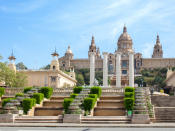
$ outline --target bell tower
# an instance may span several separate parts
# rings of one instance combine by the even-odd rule
[[[162,46],[160,42],[159,35],[157,35],[157,38],[156,43],[154,47],[154,52],[153,50],[152,58],[163,58],[163,53]]]
[[[55,47],[55,52],[51,54],[53,58],[52,62],[51,60],[50,70],[60,70],[59,67],[59,63],[58,58],[59,54],[57,52]]]
[[[89,47],[88,55],[90,58],[90,52],[95,52],[96,55],[96,47],[95,43],[94,36],[92,36],[91,45]]]
[[[12,70],[16,72],[16,68],[15,61],[16,59],[14,55],[13,54],[13,50],[11,56],[8,57],[9,61],[10,61],[8,65],[8,67]]]

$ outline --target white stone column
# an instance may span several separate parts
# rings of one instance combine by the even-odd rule
[[[90,52],[90,86],[94,86],[95,76],[95,53],[94,52]]]
[[[120,88],[121,86],[121,54],[122,53],[118,52],[116,54],[116,87]]]
[[[107,52],[103,52],[103,87],[108,87],[108,53]]]
[[[129,54],[129,85],[130,87],[134,87],[134,54],[135,53],[131,52]]]

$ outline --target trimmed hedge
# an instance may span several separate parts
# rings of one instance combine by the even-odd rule
[[[44,94],[40,93],[34,93],[32,98],[36,99],[36,103],[38,104],[42,103],[41,102],[44,98]]]
[[[53,93],[53,88],[49,87],[42,87],[39,92],[44,94],[44,97],[48,99],[50,98]]]
[[[133,110],[134,104],[134,100],[135,102],[134,98],[124,98],[124,105],[126,110]]]
[[[88,97],[84,99],[83,106],[85,111],[89,111],[90,112],[93,108],[95,104],[96,100],[95,98],[90,98]]]
[[[90,94],[97,94],[98,99],[101,95],[102,90],[101,87],[91,87],[90,92]]]
[[[32,98],[25,98],[24,100],[23,98],[22,104],[23,110],[26,115],[27,113],[31,108],[32,110],[32,108],[35,104],[36,100]]]
[[[17,97],[19,96],[22,97],[25,95],[22,93],[18,93],[14,96]]]
[[[78,94],[82,91],[83,87],[77,87],[73,88],[73,93]]]
[[[25,87],[23,92],[26,93],[32,89],[34,87]]]
[[[5,98],[7,99],[3,99],[2,102],[2,106],[3,108],[6,104],[10,102],[10,100],[14,100],[16,98]]]
[[[5,90],[5,89],[1,87],[0,88],[0,98],[3,94],[4,96]]]
[[[78,96],[78,94],[72,93],[70,96],[70,98],[76,98],[74,97]]]
[[[68,111],[70,110],[68,110],[70,105],[73,101],[73,98],[64,98],[63,106],[65,113],[70,113]]]
[[[125,92],[134,92],[135,90],[135,88],[131,87],[125,87]]]
[[[135,93],[133,92],[125,92],[125,98],[134,98]]]
[[[90,98],[94,98],[96,101],[98,97],[97,98],[97,94],[89,94],[88,97]]]

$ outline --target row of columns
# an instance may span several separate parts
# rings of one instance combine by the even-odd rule
[[[116,87],[121,87],[121,54],[120,52],[116,52]],[[103,52],[103,85],[104,87],[108,87],[108,54],[107,52]],[[129,86],[134,87],[134,54],[135,53],[131,52],[129,54]],[[90,52],[90,86],[93,86],[94,85],[95,77],[95,54],[94,52]]]

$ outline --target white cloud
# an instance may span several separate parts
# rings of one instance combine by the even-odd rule
[[[150,58],[153,51],[153,45],[155,44],[151,43],[147,43],[143,44],[141,52],[142,52],[143,56],[143,57],[148,58]]]

